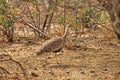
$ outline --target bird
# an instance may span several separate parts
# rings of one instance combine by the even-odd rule
[[[42,46],[38,52],[37,51],[37,55],[40,55],[46,52],[58,52],[62,50],[65,45],[66,40],[66,36],[67,36],[69,29],[68,31],[68,26],[69,26],[68,24],[65,28],[65,32],[64,32],[63,36],[55,38],[52,38],[44,42]]]

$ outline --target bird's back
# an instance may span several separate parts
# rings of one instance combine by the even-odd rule
[[[53,38],[49,40],[46,41],[41,48],[38,54],[39,54],[46,52],[52,52],[57,51],[61,49],[62,49],[64,44],[62,39],[61,38],[61,37],[57,38]]]

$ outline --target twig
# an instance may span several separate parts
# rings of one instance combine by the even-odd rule
[[[42,28],[43,33],[46,26],[49,15],[47,14],[44,21]]]
[[[12,58],[9,54],[5,49],[3,49],[2,45],[1,48],[5,53],[6,51],[7,55],[6,54],[2,54],[1,56],[6,55],[4,56],[9,56],[9,59],[0,61],[2,62],[5,61],[9,61],[10,60],[18,64],[20,67],[26,80],[28,80],[28,78],[25,70],[19,62],[12,59]],[[0,68],[4,70],[8,73],[9,73],[7,70],[1,67]]]
[[[41,24],[40,25],[41,19],[40,21],[41,16],[40,11],[37,4],[36,5],[36,9],[38,13],[36,13],[36,19],[38,29],[39,27]]]
[[[27,3],[26,4],[27,8],[30,14],[30,16],[35,26],[36,27],[37,27],[36,23],[32,14]]]
[[[26,80],[29,80],[26,73],[25,69],[23,67],[19,62],[12,59],[9,59],[19,65],[21,69]]]
[[[42,31],[38,29],[34,26],[24,21],[23,19],[21,20],[17,17],[13,15],[12,16],[13,18],[17,20],[19,20],[25,25],[26,25],[39,33],[40,33],[46,37],[48,40],[49,38],[49,37],[45,35]]]
[[[6,69],[0,66],[0,70],[1,68],[4,72],[5,73],[10,74]]]
[[[8,61],[12,61],[19,65],[19,66],[21,69],[26,80],[28,80],[28,78],[25,70],[21,64],[19,62],[12,59],[10,55],[10,58],[10,59],[5,60],[1,60],[0,62]],[[1,69],[7,73],[8,74],[10,74],[7,70],[2,67],[0,67],[0,69]],[[9,56],[9,55],[3,54],[1,55],[0,56],[6,55],[4,56]]]

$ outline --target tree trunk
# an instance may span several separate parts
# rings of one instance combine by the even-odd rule
[[[112,22],[112,25],[117,36],[120,41],[120,0],[98,0],[103,6],[104,7],[105,7],[109,14]]]
[[[110,15],[111,20],[113,25],[113,27],[118,38],[120,41],[120,0],[108,0],[108,4],[109,8],[107,9]],[[111,7],[112,7],[112,8],[111,9]]]

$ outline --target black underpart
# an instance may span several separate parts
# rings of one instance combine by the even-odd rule
[[[52,51],[54,52],[57,53],[55,52],[59,52],[63,49],[62,48],[56,51]]]

